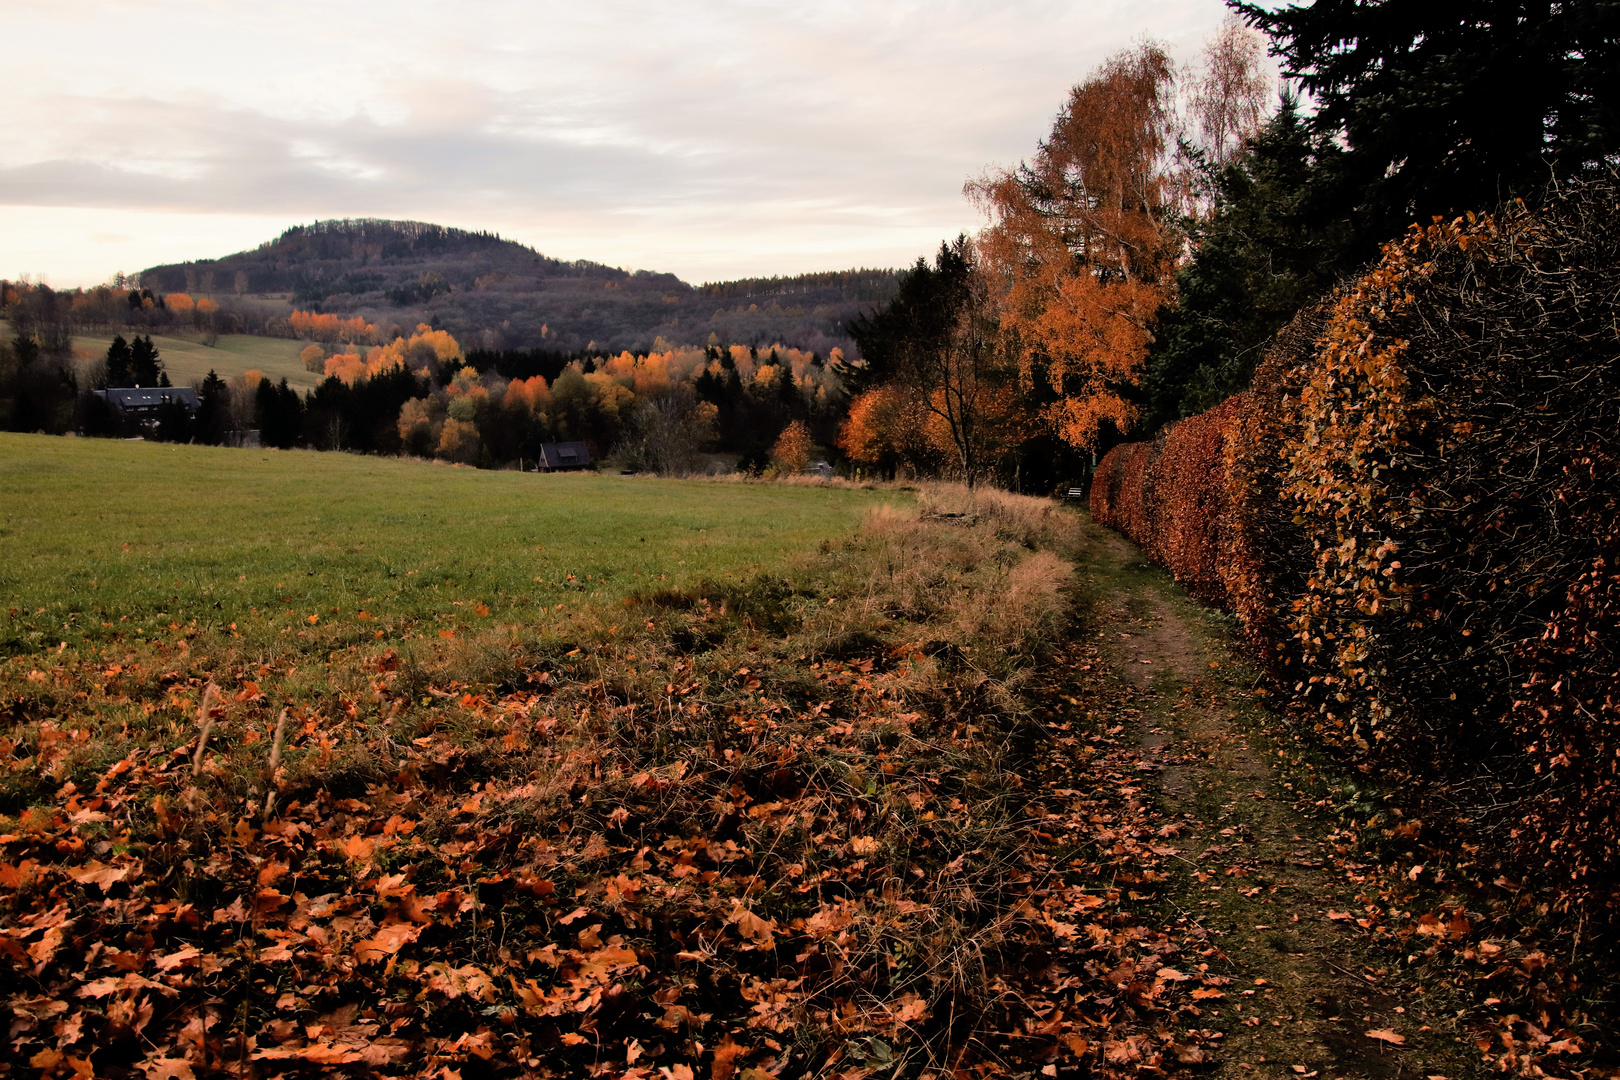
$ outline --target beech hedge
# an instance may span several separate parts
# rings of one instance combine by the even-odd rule
[[[1616,843],[1620,840],[1620,454],[1620,186],[1610,179],[1555,191],[1534,214],[1521,207],[1412,229],[1371,271],[1280,333],[1249,391],[1146,442],[1116,447],[1101,463],[1092,501],[1094,517],[1122,530],[1197,595],[1235,611],[1298,717],[1328,746],[1361,765],[1413,784],[1582,904],[1617,897]]]

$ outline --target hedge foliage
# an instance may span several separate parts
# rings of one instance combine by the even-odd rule
[[[1166,566],[1192,594],[1212,603],[1227,605],[1230,600],[1222,568],[1234,544],[1224,478],[1229,438],[1245,408],[1248,395],[1238,395],[1218,407],[1170,426],[1155,441],[1121,445],[1104,458],[1092,487],[1091,504],[1094,518],[1127,534],[1153,562]]]
[[[1332,749],[1400,780],[1414,780],[1578,900],[1613,895],[1620,878],[1611,858],[1620,837],[1620,470],[1616,466],[1620,415],[1620,186],[1608,180],[1555,192],[1544,209],[1437,222],[1387,246],[1379,264],[1321,308],[1305,312],[1279,336],[1249,391],[1146,442],[1116,448],[1102,463],[1092,501],[1096,519],[1122,529],[1196,594],[1236,611],[1298,715]]]

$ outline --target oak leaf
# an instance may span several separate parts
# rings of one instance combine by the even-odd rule
[[[147,1080],[194,1080],[194,1072],[189,1062],[183,1058],[155,1057],[141,1063],[140,1067],[146,1075]]]
[[[167,956],[155,957],[153,961],[154,965],[158,971],[169,971],[196,960],[201,954],[197,948],[190,946],[186,946]]]
[[[738,1057],[743,1056],[749,1051],[745,1045],[735,1043],[730,1036],[726,1035],[719,1045],[715,1046],[711,1074],[712,1080],[731,1080],[736,1070],[735,1062]]]

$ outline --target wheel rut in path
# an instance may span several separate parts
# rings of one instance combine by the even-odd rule
[[[1098,561],[1085,571],[1090,609],[1087,629],[1124,690],[1126,732],[1134,737],[1141,759],[1135,767],[1153,793],[1161,852],[1173,848],[1160,919],[1205,935],[1215,948],[1209,970],[1233,981],[1203,1001],[1206,1027],[1224,1031],[1213,1075],[1340,1078],[1459,1077],[1478,1072],[1479,1060],[1456,1023],[1454,1005],[1403,979],[1391,955],[1368,947],[1354,935],[1359,881],[1367,880],[1349,847],[1335,845],[1330,827],[1297,811],[1284,780],[1269,762],[1254,697],[1255,676],[1233,641],[1231,619],[1194,602],[1163,573],[1145,566],[1134,548],[1108,534],[1094,538]]]

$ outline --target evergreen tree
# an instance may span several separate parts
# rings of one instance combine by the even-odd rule
[[[129,387],[134,385],[132,373],[133,356],[130,346],[122,336],[118,335],[113,340],[109,347],[106,358],[106,385],[111,388]]]
[[[968,299],[971,263],[965,234],[952,243],[942,243],[932,266],[922,257],[902,276],[896,297],[885,307],[852,321],[849,330],[859,348],[864,364],[837,363],[834,370],[851,396],[903,376],[921,354],[943,350]]]
[[[267,379],[260,382],[255,399],[255,413],[260,432],[260,445],[285,449],[297,444],[303,421],[302,404],[297,394],[283,377],[278,387]]]
[[[133,385],[144,387],[167,385],[166,378],[159,352],[152,342],[149,335],[136,337],[130,347],[130,377]]]
[[[1287,77],[1296,81],[1318,105],[1309,125],[1316,141],[1341,140],[1345,151],[1318,162],[1311,182],[1341,194],[1354,223],[1352,257],[1365,261],[1414,222],[1491,208],[1514,196],[1533,197],[1549,179],[1605,168],[1620,148],[1620,5],[1610,0],[1324,0],[1278,7],[1234,0],[1232,6],[1269,35]]]
[[[156,413],[156,422],[147,437],[153,441],[179,443],[191,442],[196,432],[196,419],[187,405],[179,401],[170,401],[159,406]]]
[[[1292,95],[1285,95],[1277,114],[1237,160],[1211,177],[1214,199],[1209,214],[1187,223],[1195,256],[1176,275],[1176,302],[1162,310],[1141,388],[1147,411],[1146,430],[1204,410],[1245,388],[1272,335],[1303,306],[1351,270],[1350,225],[1345,207],[1312,181],[1318,170],[1332,172],[1337,146],[1313,139]]]
[[[808,414],[803,396],[795,379],[791,361],[780,358],[776,349],[772,348],[769,362],[778,367],[775,387],[780,404],[789,419],[806,419]]]
[[[192,425],[193,437],[199,442],[210,445],[219,445],[225,442],[229,429],[231,392],[229,387],[211,368],[201,386],[199,395],[200,403]]]

